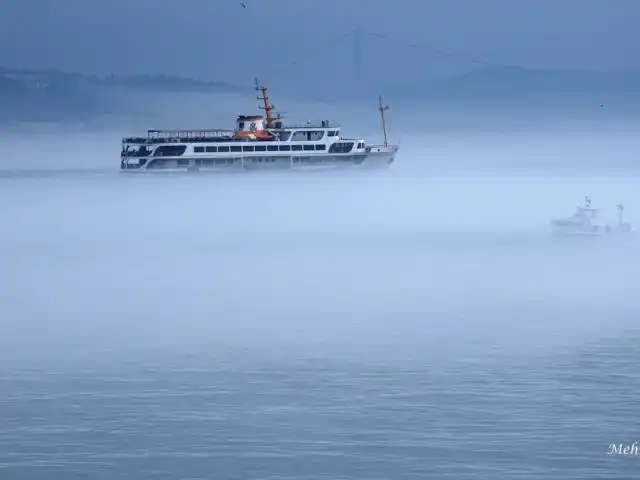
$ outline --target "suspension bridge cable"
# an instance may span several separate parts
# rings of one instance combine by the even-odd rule
[[[329,48],[355,34],[356,30],[352,30],[335,37],[334,37],[316,45],[308,50],[300,57],[295,60],[282,65],[271,72],[273,74],[279,74],[299,65],[316,56]]]
[[[269,75],[277,76],[315,57],[319,54],[352,36],[359,38],[360,34],[364,34],[370,37],[379,39],[391,44],[400,45],[434,55],[468,63],[485,66],[506,68],[515,66],[486,60],[475,57],[457,54],[447,51],[407,41],[394,38],[384,34],[360,28],[356,28],[340,35],[329,39],[310,48],[301,56],[293,61],[282,64],[270,72]],[[358,41],[354,43],[356,49],[360,48],[361,42]],[[360,58],[360,52],[355,51],[356,58]]]
[[[401,40],[396,39],[383,34],[362,29],[360,31],[372,37],[378,38],[388,42],[423,51],[428,53],[461,61],[485,66],[498,67],[512,67],[508,65],[467,56],[455,54],[450,52]]]

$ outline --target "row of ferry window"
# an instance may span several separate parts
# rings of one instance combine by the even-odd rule
[[[272,152],[279,151],[325,151],[327,147],[323,144],[316,144],[314,145],[260,145],[230,146],[200,146],[194,147],[194,153],[236,152],[245,152],[268,151]],[[340,151],[350,151],[353,145],[351,142],[342,142],[333,144],[330,148],[330,152],[334,153]],[[359,142],[357,148],[364,148],[364,142]]]
[[[314,130],[303,130],[299,131],[295,131],[293,134],[292,141],[318,141],[324,138],[325,131],[321,130],[318,131]],[[290,137],[291,132],[283,131],[278,133],[281,141],[284,141]],[[327,131],[327,136],[332,137],[339,135],[337,130],[333,131]],[[238,126],[242,131],[245,127],[245,122],[239,122]],[[255,127],[255,123],[251,125]]]
[[[230,146],[210,146],[204,147],[200,146],[194,147],[194,153],[214,152],[243,152],[266,151],[274,152],[277,151],[322,151],[326,150],[326,145],[322,144],[318,144],[314,145],[260,145]]]
[[[280,151],[326,151],[326,145],[317,145],[254,145],[212,146],[198,146],[194,147],[194,153],[215,152],[219,153],[236,152],[256,152],[267,151],[271,152]],[[157,157],[164,156],[182,156],[186,151],[187,145],[164,145],[159,147],[154,151],[153,156]],[[353,149],[354,142],[335,142],[329,146],[328,153],[348,153]],[[364,148],[364,142],[358,142],[358,148]]]

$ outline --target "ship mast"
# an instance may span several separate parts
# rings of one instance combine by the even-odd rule
[[[257,78],[255,78],[255,89],[261,92],[261,96],[256,98],[259,100],[263,100],[264,106],[260,106],[259,108],[265,110],[266,116],[266,128],[273,128],[273,120],[279,120],[282,116],[273,117],[272,112],[275,107],[269,103],[268,94],[268,89],[259,83]]]
[[[384,137],[384,144],[386,148],[388,146],[386,125],[384,113],[386,111],[390,108],[389,107],[385,105],[383,107],[382,99],[381,95],[380,97],[379,95],[379,105],[378,109],[380,112],[383,131]]]
[[[623,223],[623,215],[624,207],[622,204],[618,204],[617,206],[618,214],[618,223],[621,227]]]

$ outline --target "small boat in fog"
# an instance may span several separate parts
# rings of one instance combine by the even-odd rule
[[[307,170],[346,167],[387,167],[394,162],[399,146],[388,144],[384,112],[388,109],[379,97],[379,109],[382,121],[384,143],[380,145],[368,145],[364,139],[343,137],[339,126],[327,120],[316,123],[308,121],[304,124],[295,125],[283,124],[281,115],[273,116],[273,106],[269,102],[266,88],[258,84],[256,78],[256,89],[262,93],[258,98],[264,105],[258,108],[265,110],[265,115],[241,115],[237,117],[235,130],[210,129],[206,130],[149,130],[146,137],[126,137],[122,139],[121,161],[120,168],[122,172],[168,172],[301,169]]]
[[[616,224],[599,224],[597,220],[599,209],[593,208],[589,197],[585,197],[585,206],[577,206],[574,214],[570,216],[551,220],[551,224],[554,229],[554,234],[565,236],[587,236],[617,234],[626,234],[631,233],[631,225],[623,220],[624,205],[620,204],[616,206],[618,213],[618,220]]]

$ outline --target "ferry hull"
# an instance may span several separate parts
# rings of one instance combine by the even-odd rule
[[[122,159],[120,169],[122,173],[155,173],[216,172],[271,171],[303,170],[307,171],[337,169],[382,169],[390,167],[395,160],[398,148],[394,146],[373,146],[368,153],[349,155],[296,156],[286,157],[282,156],[248,157],[216,157],[196,158],[166,157],[126,158]]]

